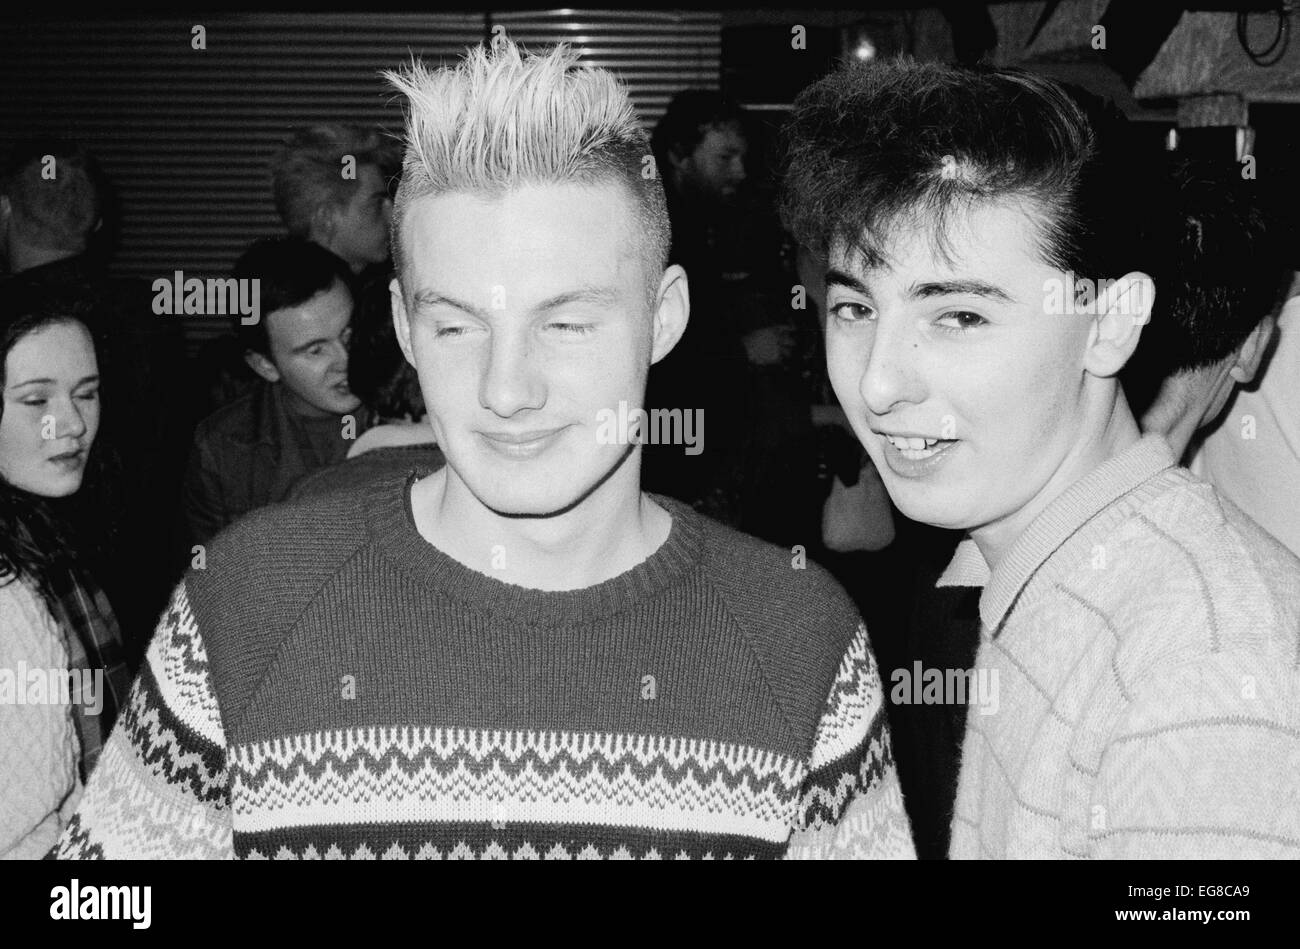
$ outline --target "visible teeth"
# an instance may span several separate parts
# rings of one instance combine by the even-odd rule
[[[927,458],[938,452],[937,444],[943,440],[934,438],[886,435],[885,437],[890,441],[904,458],[915,460]]]
[[[921,451],[936,444],[939,439],[934,439],[919,437],[908,437],[887,435],[886,438],[896,447],[901,450],[906,450]]]

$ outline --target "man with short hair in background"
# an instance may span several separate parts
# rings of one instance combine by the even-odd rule
[[[348,385],[348,354],[353,305],[346,272],[336,257],[314,244],[296,237],[259,240],[243,254],[232,272],[236,280],[258,281],[259,320],[246,324],[243,315],[231,318],[246,361],[259,380],[252,391],[212,414],[197,426],[183,491],[183,505],[193,544],[205,544],[226,525],[254,509],[285,499],[296,482],[308,473],[343,460],[353,440],[367,427],[368,416]]]

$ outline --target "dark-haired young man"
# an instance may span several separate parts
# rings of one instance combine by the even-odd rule
[[[345,269],[332,253],[298,237],[257,241],[237,262],[233,275],[236,280],[258,280],[260,319],[247,325],[239,315],[233,321],[248,364],[260,379],[253,391],[213,413],[197,426],[182,498],[193,543],[206,543],[216,532],[251,510],[285,499],[296,482],[310,472],[342,460],[366,422],[360,401],[348,385],[348,346],[353,306]]]
[[[1055,83],[1026,74],[900,62],[845,68],[804,92],[794,109],[786,211],[804,243],[827,250],[828,367],[838,397],[898,507],[913,520],[969,532],[945,579],[984,588],[979,606],[982,629],[962,757],[950,855],[956,857],[1294,857],[1300,854],[1300,792],[1294,779],[1300,739],[1300,562],[1205,483],[1180,467],[1163,438],[1142,435],[1116,380],[1152,311],[1154,260],[1134,238],[1142,185],[1128,151],[1114,149],[1114,132],[1089,119]]]
[[[1142,430],[1164,434],[1175,455],[1295,553],[1300,554],[1300,506],[1295,499],[1295,483],[1300,474],[1300,412],[1292,398],[1300,368],[1295,322],[1300,300],[1281,306],[1282,298],[1292,292],[1294,272],[1286,234],[1257,182],[1243,180],[1235,163],[1181,162],[1175,171],[1170,204],[1169,254],[1152,321],[1123,375],[1125,390],[1142,420]]]

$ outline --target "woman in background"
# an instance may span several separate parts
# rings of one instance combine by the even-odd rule
[[[75,308],[34,305],[0,313],[0,859],[40,858],[53,847],[75,807],[130,684],[116,621],[109,604],[84,567],[92,548],[81,512],[94,497],[75,498],[85,481],[93,492],[103,483],[104,450],[93,451],[100,418],[98,362],[90,330]]]

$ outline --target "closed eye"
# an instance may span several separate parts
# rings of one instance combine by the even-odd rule
[[[576,335],[585,335],[591,332],[594,328],[593,324],[554,322],[547,325],[564,333],[568,333]]]

